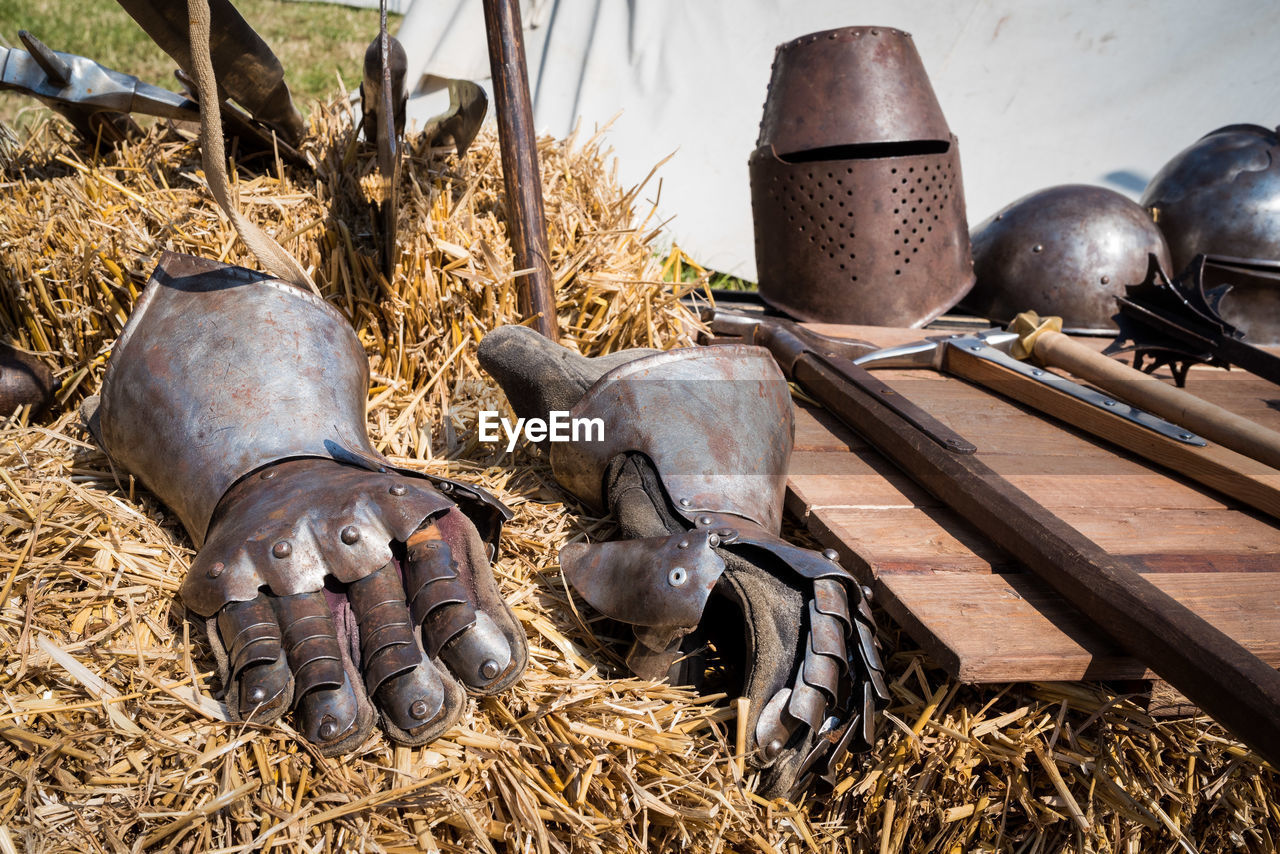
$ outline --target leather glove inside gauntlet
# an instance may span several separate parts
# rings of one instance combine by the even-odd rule
[[[560,556],[564,574],[588,603],[607,616],[633,626],[635,640],[626,658],[636,675],[740,693],[751,700],[747,729],[752,762],[764,771],[763,789],[772,794],[787,794],[830,772],[847,751],[873,743],[875,708],[888,699],[871,613],[860,587],[833,557],[790,545],[779,538],[786,467],[793,439],[793,415],[787,385],[765,350],[753,347],[729,346],[669,351],[632,350],[588,360],[522,327],[505,327],[488,334],[478,349],[481,364],[501,384],[518,416],[547,418],[552,410],[602,422],[603,440],[546,444],[557,481],[599,513],[607,509],[619,522],[621,539],[606,543],[566,545]]]
[[[199,550],[181,590],[185,606],[205,622],[226,686],[229,711],[238,718],[267,722],[294,708],[295,726],[327,755],[354,750],[368,736],[377,712],[393,741],[423,744],[450,728],[463,711],[465,692],[494,693],[511,685],[523,671],[528,656],[523,631],[500,596],[489,565],[507,509],[476,487],[395,468],[371,448],[364,425],[369,363],[346,318],[313,295],[249,270],[166,252],[113,352],[98,407],[87,415],[90,428],[107,453],[177,513]]]

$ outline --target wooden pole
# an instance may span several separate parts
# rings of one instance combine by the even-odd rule
[[[1186,428],[1210,440],[1275,468],[1280,468],[1280,434],[1238,415],[1101,354],[1059,332],[1045,331],[1034,339],[1034,355],[1044,364],[1062,369],[1130,403]]]
[[[559,339],[554,288],[551,273],[531,98],[529,89],[522,29],[518,0],[483,0],[507,202],[508,226],[517,268],[532,271],[520,277],[520,311],[526,318],[533,317],[533,328],[553,341]]]

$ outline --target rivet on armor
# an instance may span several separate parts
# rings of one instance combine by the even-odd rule
[[[707,526],[712,524],[713,520],[708,516],[700,516],[697,520],[697,524],[703,526]]]
[[[402,484],[394,484],[389,489],[389,494],[396,496],[402,496],[406,494],[407,488]]]
[[[338,733],[338,728],[336,720],[330,716],[326,715],[318,728],[317,733],[320,738],[325,741],[333,739]]]
[[[500,673],[500,668],[498,664],[495,660],[490,659],[485,661],[481,666],[480,671],[482,678],[489,680],[495,679]]]
[[[388,469],[384,466],[379,466],[378,471],[378,473],[387,473]]]
[[[732,528],[725,527],[717,530],[716,534],[723,538],[728,538],[733,537],[738,533]]]
[[[864,597],[868,602],[872,601],[873,597],[873,591],[871,587],[864,585],[861,588]]]
[[[276,477],[278,473],[276,470],[269,470],[263,473],[259,476],[263,480],[268,480],[272,479]]]
[[[683,507],[690,507],[691,503],[690,499],[686,498],[681,498],[678,503]]]
[[[829,548],[823,551],[823,556],[827,559],[831,561],[837,561],[839,556],[836,550]]]
[[[684,585],[688,578],[687,571],[682,567],[676,566],[668,573],[668,581],[671,586],[676,587]]]
[[[453,484],[448,482],[440,482],[436,485],[438,490],[443,493],[448,493],[452,492],[453,488]]]
[[[1116,405],[1116,401],[1109,399],[1104,399],[1102,402],[1104,406],[1112,407]]]
[[[708,538],[708,545],[713,548],[719,546],[721,541],[719,536],[715,533],[711,533]]]
[[[772,739],[765,747],[763,752],[766,760],[772,760],[779,754],[783,747],[783,742],[779,739]]]
[[[256,686],[248,692],[246,698],[250,703],[257,704],[263,702],[266,698],[266,694],[264,688],[261,686]]]
[[[683,539],[677,543],[677,548],[682,550],[688,548],[690,544],[688,539]]]
[[[210,566],[206,573],[209,578],[217,578],[225,571],[225,565],[223,562],[219,561]]]
[[[289,557],[292,552],[292,547],[288,540],[283,540],[274,544],[272,548],[272,555],[276,558],[281,559]]]
[[[418,720],[422,720],[428,717],[430,710],[426,702],[420,699],[411,704],[409,711],[411,716]]]
[[[360,531],[355,525],[348,525],[341,530],[340,537],[342,542],[347,545],[352,545],[356,543],[360,540]]]
[[[1100,280],[1102,284],[1109,284],[1112,278],[1108,275],[1103,275]]]
[[[1032,248],[1032,253],[1038,253],[1042,252],[1044,248],[1042,244],[1035,244]]]

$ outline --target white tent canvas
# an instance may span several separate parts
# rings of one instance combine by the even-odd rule
[[[580,120],[587,131],[616,117],[609,135],[625,182],[638,182],[663,158],[660,206],[675,239],[698,260],[717,269],[751,278],[755,269],[746,159],[755,143],[775,45],[808,32],[853,24],[894,26],[912,33],[960,148],[971,225],[1023,194],[1057,183],[1100,183],[1135,197],[1164,162],[1199,136],[1226,123],[1275,124],[1280,78],[1274,71],[1274,46],[1280,33],[1280,4],[1267,0],[1232,0],[1211,4],[1179,0],[976,0],[949,3],[907,0],[781,2],[777,0],[525,0],[523,11],[536,124],[541,132],[566,136]],[[398,31],[410,57],[411,117],[421,122],[448,103],[443,92],[431,93],[439,78],[460,77],[486,82],[489,73],[481,0],[416,0]]]

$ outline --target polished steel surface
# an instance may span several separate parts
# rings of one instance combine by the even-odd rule
[[[1154,254],[1166,265],[1170,255],[1160,231],[1140,206],[1110,189],[1086,185],[1061,185],[1031,193],[1010,204],[973,230],[973,253],[976,284],[961,305],[961,309],[1006,325],[1020,312],[1031,310],[1043,316],[1059,316],[1068,330],[1096,332],[1114,331],[1115,298],[1123,295],[1125,286],[1144,280],[1150,255]]]

